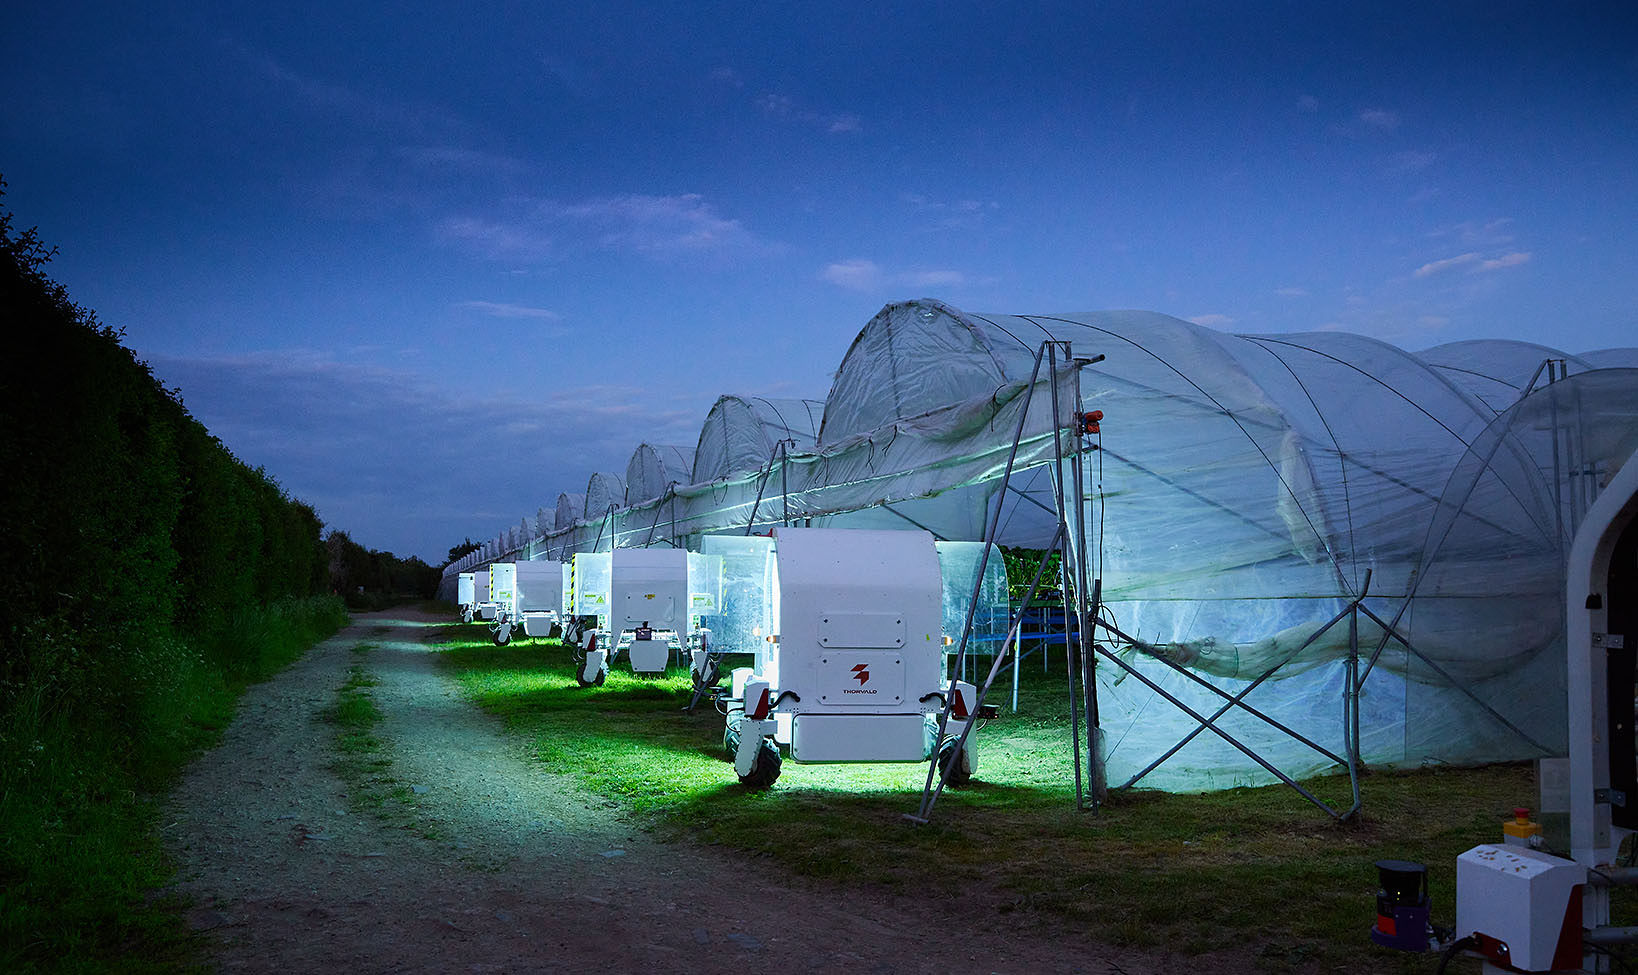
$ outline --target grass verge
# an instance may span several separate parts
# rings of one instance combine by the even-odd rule
[[[102,678],[114,706],[87,706],[84,688],[66,692],[41,679],[38,685],[7,689],[9,705],[0,716],[0,972],[170,972],[199,966],[199,946],[182,919],[183,904],[152,893],[169,882],[173,870],[163,853],[157,818],[163,795],[190,759],[218,740],[245,688],[274,674],[347,622],[340,599],[320,597],[242,611],[208,632],[177,639],[166,634],[128,633],[123,647],[73,646],[48,632],[38,634],[37,655],[132,660],[131,671]]]
[[[796,766],[787,762],[778,786],[766,793],[743,792],[722,752],[722,719],[708,706],[686,716],[687,676],[643,680],[617,667],[601,689],[579,688],[564,647],[533,640],[497,649],[473,627],[449,626],[438,659],[476,702],[529,740],[544,768],[577,776],[587,787],[646,815],[656,832],[764,855],[801,874],[901,893],[967,897],[967,909],[1053,930],[1068,925],[1108,944],[1199,954],[1233,948],[1253,953],[1258,967],[1268,971],[1426,972],[1431,959],[1374,948],[1366,937],[1374,917],[1375,859],[1412,859],[1428,864],[1437,923],[1454,922],[1455,857],[1478,843],[1499,841],[1501,823],[1516,805],[1532,805],[1535,788],[1529,767],[1520,765],[1371,774],[1364,783],[1366,809],[1357,822],[1339,825],[1283,785],[1182,795],[1138,790],[1119,794],[1095,814],[1074,811],[1061,687],[1025,678],[1023,709],[991,723],[982,736],[980,781],[943,797],[932,825],[916,827],[901,818],[916,806],[926,766]],[[1334,803],[1347,797],[1346,777],[1325,777],[1305,784]]]
[[[372,815],[385,826],[413,829],[427,839],[441,839],[440,831],[417,818],[413,790],[395,776],[387,743],[375,733],[383,715],[369,690],[379,684],[362,663],[349,667],[347,679],[338,690],[336,700],[325,716],[334,729],[332,769],[347,786],[348,803],[351,813]],[[369,643],[351,648],[355,654],[365,658],[375,647]]]

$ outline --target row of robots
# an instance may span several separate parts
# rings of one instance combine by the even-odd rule
[[[487,622],[498,645],[517,637],[559,637],[572,648],[579,684],[601,687],[612,666],[626,665],[637,675],[662,675],[675,662],[690,669],[698,701],[709,696],[725,716],[724,746],[742,783],[756,789],[773,785],[785,756],[798,763],[929,762],[936,756],[952,785],[968,781],[976,768],[976,741],[965,727],[981,717],[975,685],[947,675],[949,653],[973,596],[972,569],[982,543],[936,542],[928,532],[782,527],[765,536],[705,536],[698,552],[669,548],[634,548],[573,555],[569,561],[500,562],[458,578],[462,620]],[[990,575],[1005,572],[999,554],[982,561]],[[731,668],[724,685],[722,667],[728,658],[744,665]]]

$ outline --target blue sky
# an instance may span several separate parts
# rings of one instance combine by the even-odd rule
[[[1638,17],[1617,3],[1213,3],[877,4],[615,3],[399,3],[368,11],[335,4],[51,4],[7,12],[0,43],[0,168],[17,222],[61,247],[50,273],[127,340],[226,444],[366,545],[435,560],[464,536],[487,537],[601,470],[621,471],[639,441],[692,445],[708,407],[721,392],[821,398],[852,337],[885,302],[930,295],[972,311],[1028,314],[1142,307],[1238,332],[1354,330],[1413,348],[1478,337],[1524,338],[1572,351],[1637,344]]]

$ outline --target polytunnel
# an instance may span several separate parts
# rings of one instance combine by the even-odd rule
[[[672,486],[692,483],[694,453],[691,449],[678,446],[645,444],[638,445],[625,468],[626,506],[633,506],[663,498]]]
[[[1563,666],[1555,616],[1538,618],[1539,572],[1505,562],[1430,556],[1429,530],[1456,465],[1496,418],[1496,409],[1449,376],[1454,367],[1525,387],[1530,351],[1487,344],[1469,359],[1447,346],[1439,367],[1377,340],[1340,333],[1237,337],[1145,311],[1041,316],[968,315],[934,301],[888,305],[861,333],[839,369],[828,400],[819,453],[863,438],[884,445],[943,414],[939,431],[895,462],[933,471],[1000,435],[991,410],[1029,377],[1041,341],[1066,341],[1076,357],[1106,356],[1079,369],[1079,393],[1087,407],[1106,412],[1099,450],[1090,455],[1086,512],[1107,618],[1126,638],[1109,641],[1132,670],[1100,666],[1098,696],[1110,782],[1148,771],[1146,784],[1187,789],[1267,780],[1267,769],[1164,698],[1162,691],[1203,715],[1216,713],[1226,692],[1256,706],[1261,716],[1238,707],[1213,723],[1292,776],[1333,767],[1348,733],[1343,700],[1350,649],[1347,626],[1325,626],[1358,601],[1393,629],[1361,616],[1360,640],[1370,654],[1359,699],[1362,758],[1393,766],[1530,757],[1562,750],[1563,697],[1530,692]],[[946,478],[915,516],[955,538],[986,505],[1002,503],[1000,542],[1043,546],[1057,523],[1050,469],[1014,478],[1019,490],[997,500],[991,479]],[[1487,459],[1517,484],[1498,502],[1540,511],[1548,493],[1516,448]],[[1486,497],[1475,494],[1459,521],[1486,523]],[[1633,430],[1632,413],[1603,416],[1606,428]]]
[[[625,483],[620,475],[608,472],[594,472],[588,480],[585,501],[584,521],[589,523],[603,517],[609,512],[625,506]]]
[[[675,487],[665,533],[675,544],[710,532],[740,534],[782,522],[927,528],[943,540],[981,541],[993,517],[1001,544],[1039,548],[1052,542],[1061,518],[1086,532],[1088,562],[1101,584],[1104,649],[1096,684],[1108,780],[1187,790],[1257,783],[1336,768],[1355,734],[1348,708],[1358,709],[1357,751],[1367,763],[1392,766],[1524,758],[1563,750],[1563,713],[1562,668],[1561,628],[1549,596],[1560,579],[1557,538],[1632,452],[1637,381],[1638,350],[1606,350],[1573,356],[1521,342],[1457,342],[1416,355],[1373,339],[1340,333],[1235,336],[1148,311],[1116,311],[1063,315],[976,315],[924,299],[887,306],[862,329],[841,364],[811,441],[797,437],[782,406],[771,423],[748,396],[719,398],[701,431],[690,484]],[[581,508],[569,533],[561,498],[552,545],[572,550],[651,543],[658,501],[610,511],[608,495]],[[1106,413],[1096,448],[1082,459],[1083,498],[1075,499],[1073,467],[1054,465],[1054,431],[1073,426],[1076,403]],[[1057,343],[1052,363],[1035,372],[1043,341]]]
[[[560,532],[571,528],[585,516],[585,494],[560,493],[554,511],[554,532]]]
[[[757,396],[724,395],[712,406],[702,426],[693,459],[691,484],[704,484],[723,480],[733,475],[761,469],[769,464],[779,443],[788,440],[792,451],[811,452],[817,442],[824,406],[822,401],[807,399],[773,399]]]
[[[1604,369],[1613,368],[1638,369],[1638,347],[1622,347],[1586,352],[1579,357],[1595,368]]]
[[[579,523],[566,539],[574,551],[606,551],[614,547],[614,531],[618,523],[619,513],[626,508],[625,495],[626,487],[624,479],[620,475],[610,472],[594,472],[588,480],[585,498],[585,511]]]
[[[1550,379],[1543,373],[1550,359],[1562,362],[1566,372],[1584,372],[1594,367],[1584,360],[1535,343],[1499,340],[1471,340],[1437,346],[1418,353],[1418,357],[1434,368],[1455,385],[1477,398],[1497,414],[1509,408],[1529,389]]]

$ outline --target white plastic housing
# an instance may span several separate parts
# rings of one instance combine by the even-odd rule
[[[1529,972],[1550,971],[1574,888],[1586,882],[1588,872],[1583,865],[1527,848],[1485,843],[1459,856],[1457,867],[1457,937],[1481,934],[1505,943],[1512,968]],[[1569,921],[1579,930],[1581,919],[1578,915]]]
[[[516,608],[519,613],[562,613],[562,564],[554,561],[527,561],[515,564],[515,588]]]
[[[929,739],[926,717],[920,713],[879,715],[864,718],[854,715],[799,713],[792,718],[791,741],[791,757],[795,762],[818,763],[872,762],[920,762],[930,758]]]
[[[671,652],[670,643],[662,639],[633,640],[627,649],[628,658],[634,673],[641,674],[664,674]]]
[[[517,569],[516,563],[504,562],[491,563],[489,577],[490,600],[500,609],[515,615],[516,609],[515,604]]]
[[[606,668],[606,651],[599,649],[588,649],[585,654],[585,658],[582,664],[580,678],[587,683],[596,681],[597,675]]]
[[[787,709],[799,714],[842,711],[850,714],[923,713],[935,708],[937,703],[922,704],[919,698],[942,689],[942,585],[938,558],[931,534],[918,531],[775,528],[778,600],[778,690],[794,692],[801,700]]]
[[[660,631],[670,631],[680,636],[687,634],[689,601],[688,582],[688,553],[681,549],[637,549],[616,549],[612,554],[609,608],[611,632],[616,634],[644,626]]]
[[[931,744],[925,716],[939,708],[943,680],[942,587],[939,562],[932,536],[927,532],[781,528],[774,531],[774,653],[762,666],[763,676],[774,681],[781,704],[777,716],[795,762],[921,761],[929,757]]]
[[[578,553],[573,556],[570,570],[571,604],[576,615],[597,615],[601,625],[607,621],[610,612],[609,599],[611,553]]]
[[[469,573],[459,573],[457,584],[457,604],[463,606],[472,606],[476,604],[475,591],[475,574]]]

